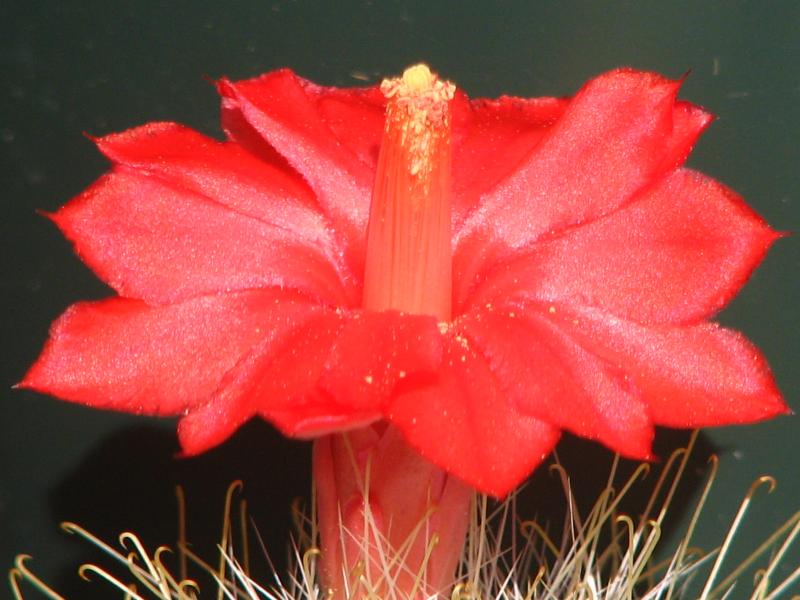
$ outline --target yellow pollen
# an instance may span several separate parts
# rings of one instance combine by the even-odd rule
[[[431,153],[435,151],[436,137],[449,127],[448,103],[454,96],[456,87],[451,82],[443,81],[424,64],[418,64],[406,69],[401,78],[386,78],[381,85],[381,91],[388,100],[386,125],[387,129],[399,126],[402,132],[401,145],[406,146],[411,158],[408,167],[410,175],[424,179],[428,177],[431,159]]]

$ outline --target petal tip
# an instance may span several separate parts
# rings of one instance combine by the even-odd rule
[[[191,413],[180,419],[177,428],[177,434],[181,449],[177,456],[184,458],[196,456],[222,443],[228,436],[221,437],[214,431],[209,431],[207,427],[203,427],[204,421],[203,417],[198,418]]]
[[[86,131],[83,131],[82,134],[85,138],[92,142],[92,143],[97,144],[102,137],[103,136],[97,136]]]
[[[35,384],[35,378],[32,373],[36,367],[35,363],[28,371],[22,379],[16,383],[13,384],[9,387],[13,390],[22,390],[39,391],[39,387]]]
[[[42,209],[35,209],[36,214],[54,223],[58,224],[57,219],[57,214],[61,210],[55,212]]]
[[[227,99],[235,95],[235,88],[233,82],[228,78],[224,76],[214,81],[217,92],[223,99]]]
[[[45,346],[37,360],[30,367],[20,381],[10,387],[15,390],[22,390],[33,391],[46,394],[56,395],[52,388],[54,383],[47,378],[46,367],[50,353],[51,340],[45,342]],[[51,339],[53,334],[53,328],[57,325],[58,320],[51,327]]]
[[[781,239],[795,237],[795,232],[791,231],[775,230],[768,227],[770,233],[769,246]]]

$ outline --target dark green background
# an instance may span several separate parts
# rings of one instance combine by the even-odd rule
[[[2,210],[2,370],[0,410],[0,567],[8,566],[17,551],[34,554],[33,567],[71,597],[92,597],[72,573],[76,562],[92,555],[81,544],[57,532],[58,521],[72,518],[107,536],[127,527],[142,533],[151,545],[173,540],[172,485],[186,483],[192,510],[189,535],[208,545],[217,527],[226,482],[241,475],[257,521],[278,559],[282,556],[288,499],[306,493],[308,446],[284,441],[265,425],[255,423],[221,449],[193,461],[175,461],[173,423],[97,412],[10,389],[37,355],[51,320],[74,300],[107,296],[107,290],[85,269],[53,226],[34,211],[55,209],[102,173],[106,164],[80,132],[103,134],[153,120],[177,120],[219,136],[217,96],[205,77],[246,77],[287,65],[309,79],[332,85],[360,85],[353,75],[365,74],[372,83],[422,59],[475,96],[571,94],[590,76],[620,65],[657,70],[675,78],[692,69],[681,95],[712,110],[719,116],[688,162],[737,189],[776,229],[800,230],[798,139],[800,135],[800,2],[342,2],[321,4],[297,2],[65,2],[7,2],[0,10],[0,141]],[[760,494],[741,536],[748,548],[800,507],[799,424],[796,418],[783,418],[767,424],[710,431],[703,439],[705,453],[716,449],[721,459],[720,473],[697,542],[708,548],[718,540],[752,479],[766,472],[778,477],[778,489],[767,499]],[[779,242],[741,295],[719,318],[744,332],[763,349],[791,406],[798,410],[798,242],[790,237]],[[564,453],[592,453],[600,463],[609,459],[600,448],[567,441]],[[659,440],[663,452],[675,443],[673,435]]]

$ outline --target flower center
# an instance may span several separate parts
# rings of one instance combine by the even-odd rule
[[[449,104],[455,92],[454,84],[441,80],[421,63],[407,69],[401,78],[383,80],[380,88],[387,100],[386,117],[372,197],[368,229],[363,306],[374,311],[392,309],[417,314],[430,314],[445,322],[451,318],[452,251],[451,246],[451,138]]]

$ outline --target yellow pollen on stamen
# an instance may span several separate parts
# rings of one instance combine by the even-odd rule
[[[375,310],[398,310],[416,314],[431,314],[444,322],[451,317],[451,286],[452,268],[450,215],[451,205],[451,139],[450,102],[455,96],[455,85],[441,79],[422,63],[406,69],[401,77],[385,79],[380,87],[387,100],[385,122],[372,197],[368,230],[363,307]]]
[[[440,80],[424,63],[407,68],[401,78],[388,78],[381,83],[381,90],[385,97],[390,100],[387,107],[386,129],[399,126],[402,132],[401,144],[406,147],[410,157],[408,167],[410,174],[424,181],[430,174],[429,170],[432,163],[432,153],[437,151],[437,138],[445,134],[449,135],[449,115],[447,103],[453,98],[456,89],[454,84]]]

